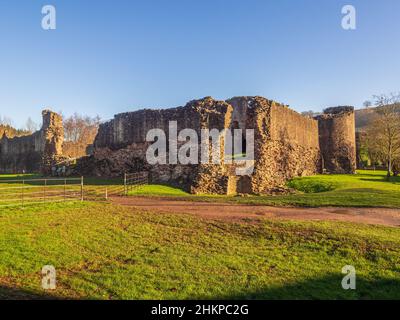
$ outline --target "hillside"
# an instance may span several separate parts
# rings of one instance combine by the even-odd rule
[[[355,111],[355,113],[356,131],[363,131],[367,125],[373,121],[375,113],[375,108],[363,108],[365,109],[360,109]]]
[[[367,108],[355,110],[356,131],[363,131],[367,125],[373,121],[374,120],[375,112],[379,107],[369,107],[371,108]]]

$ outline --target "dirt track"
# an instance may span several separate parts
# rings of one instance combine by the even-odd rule
[[[128,198],[112,198],[113,202],[123,205],[163,213],[187,213],[207,218],[235,220],[269,218],[296,220],[311,220],[316,221],[320,220],[343,221],[400,227],[400,209],[370,208],[341,208],[333,207],[311,208],[285,208],[265,206],[240,205],[236,204],[182,201],[170,199],[149,198],[143,197],[130,197]]]

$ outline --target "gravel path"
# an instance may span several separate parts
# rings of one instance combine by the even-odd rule
[[[400,227],[400,209],[371,208],[347,208],[331,207],[309,208],[278,207],[245,205],[226,203],[197,202],[177,200],[166,198],[134,197],[118,197],[111,200],[118,204],[163,213],[184,213],[196,215],[206,218],[236,220],[265,218],[276,219],[299,220],[318,221],[322,220],[335,221],[345,221],[370,224],[392,226]]]

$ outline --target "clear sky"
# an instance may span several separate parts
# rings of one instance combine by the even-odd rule
[[[400,0],[140,0],[44,0],[0,0],[0,115],[10,117],[17,126],[23,126],[29,116],[40,123],[40,111],[46,106],[70,116],[74,111],[91,115],[99,114],[104,120],[111,118],[114,114],[146,107],[171,107],[183,105],[189,100],[206,96],[222,99],[242,95],[260,95],[288,104],[297,111],[312,110],[318,111],[325,107],[345,104],[359,106],[374,94],[400,90]],[[357,11],[357,30],[347,31],[341,28],[341,7],[347,4],[353,4]],[[44,31],[41,27],[42,5],[53,4],[57,11],[57,30]]]

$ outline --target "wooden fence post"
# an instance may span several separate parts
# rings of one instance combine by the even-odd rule
[[[124,195],[127,196],[127,175],[128,174],[124,173]]]
[[[44,187],[43,192],[44,190],[43,201],[45,204],[46,200],[46,191],[47,183],[47,179],[45,179],[44,182]]]
[[[84,192],[83,188],[84,184],[83,180],[83,176],[81,176],[81,201],[85,200],[84,199]]]
[[[22,189],[22,208],[24,205],[24,191],[25,183],[23,179],[22,184],[23,184]]]

